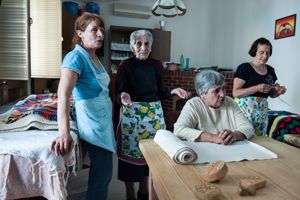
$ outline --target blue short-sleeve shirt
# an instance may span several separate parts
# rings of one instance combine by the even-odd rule
[[[77,46],[70,52],[65,56],[62,64],[62,68],[67,68],[77,73],[78,75],[78,79],[72,93],[73,95],[74,100],[79,100],[92,98],[97,97],[102,90],[95,76],[90,68],[88,63],[78,49],[80,48],[83,49],[79,45],[75,45]]]

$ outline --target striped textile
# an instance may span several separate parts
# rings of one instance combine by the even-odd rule
[[[22,101],[17,103],[13,108],[10,115],[7,119],[7,124],[13,123],[14,122],[28,115],[39,115],[48,120],[53,121],[57,121],[57,102],[58,98],[56,93],[52,93],[48,94],[31,95]]]
[[[7,131],[14,131],[27,130],[33,128],[42,130],[53,129],[58,129],[57,118],[57,104],[58,98],[56,93],[48,93],[50,94],[45,94],[31,95],[24,99],[18,102],[9,110],[7,112],[0,115],[0,132]],[[70,128],[76,131],[77,129],[75,119],[75,115],[74,102],[75,101],[71,100]]]

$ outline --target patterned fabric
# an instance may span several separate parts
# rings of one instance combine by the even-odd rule
[[[284,141],[287,143],[297,147],[300,148],[300,134],[294,135],[296,134],[285,134],[284,137]]]
[[[285,115],[286,116],[299,116],[295,113],[289,112],[288,111],[278,110],[269,110],[268,113],[268,126],[267,133],[269,134],[274,120],[279,116]]]
[[[122,114],[118,129],[118,146],[117,150],[119,159],[135,164],[139,165],[143,165],[147,163],[146,162],[139,148],[139,141],[143,139],[153,139],[158,129],[165,129],[165,123],[163,113],[160,100],[155,102],[136,102],[131,106],[123,106],[121,112]]]
[[[43,130],[52,129],[58,129],[57,120],[57,102],[58,98],[56,93],[52,93],[48,94],[31,95],[24,99],[18,102],[7,112],[0,115],[0,131],[15,131],[26,130],[31,128],[35,128]],[[71,106],[70,121],[71,129],[76,130],[74,108],[74,103],[71,99]]]
[[[287,134],[299,134],[300,136],[300,116],[294,115],[295,116],[288,115],[290,116],[283,115],[277,116],[274,120],[270,130],[269,137],[273,138],[277,140],[282,141],[284,140],[284,135]]]
[[[267,98],[259,97],[249,96],[247,97],[235,98],[235,100],[242,111],[245,115],[252,123],[255,130],[255,134],[259,136],[264,135],[262,136],[267,136],[268,114],[267,116],[268,110],[268,105]]]
[[[36,114],[41,116],[46,119],[51,121],[55,121],[57,120],[57,116],[56,112],[57,108],[57,95],[54,93],[50,94],[32,95],[28,97],[23,101],[16,104],[11,112],[11,114],[7,119],[7,124],[12,123],[28,115],[32,114]]]

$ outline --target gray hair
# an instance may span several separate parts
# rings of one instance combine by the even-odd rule
[[[220,73],[216,71],[212,70],[203,70],[196,74],[194,84],[195,82],[195,88],[198,95],[200,96],[201,93],[206,93],[210,88],[214,88],[220,86],[225,86],[226,84],[224,76]]]
[[[132,32],[130,36],[130,48],[133,49],[133,47],[136,43],[136,38],[140,36],[146,36],[148,39],[148,41],[151,48],[153,41],[153,37],[151,32],[147,30],[137,30],[133,32]]]

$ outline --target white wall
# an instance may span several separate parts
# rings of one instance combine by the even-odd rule
[[[287,87],[287,91],[285,95],[275,99],[269,99],[270,107],[271,109],[282,110],[286,110],[300,114],[300,103],[298,103],[300,98],[299,80],[300,72],[300,26],[299,20],[300,12],[300,0],[288,0],[284,1],[278,0],[269,0],[261,1],[257,0],[253,1],[245,1],[235,0],[234,6],[235,18],[233,19],[234,23],[234,37],[230,38],[233,44],[231,53],[232,61],[232,65],[235,66],[242,62],[248,61],[252,58],[247,53],[248,50],[252,42],[259,37],[265,37],[269,39],[273,46],[273,54],[270,58],[268,63],[275,68],[279,83]],[[297,14],[296,25],[296,33],[294,37],[290,37],[277,40],[274,40],[275,20],[293,14]]]
[[[140,19],[112,16],[112,3],[104,0],[99,0],[101,10],[101,14],[105,20],[107,29],[110,25],[131,26],[136,27],[155,28],[159,28],[159,20],[166,19],[166,29],[172,31],[171,50],[171,61],[178,62],[181,54],[190,58],[190,66],[195,67],[218,65],[219,67],[235,69],[240,63],[250,61],[251,57],[247,53],[252,42],[259,37],[265,37],[269,39],[273,45],[273,54],[268,63],[275,68],[279,83],[285,85],[288,89],[286,94],[280,98],[270,99],[270,108],[280,110],[286,110],[300,114],[300,105],[298,102],[300,98],[300,92],[297,79],[300,74],[300,26],[299,22],[300,10],[300,0],[263,0],[183,0],[187,7],[187,13],[183,16],[172,18],[157,17],[153,16],[148,19]],[[297,14],[296,32],[295,36],[277,40],[274,40],[274,28],[275,20],[293,14]],[[151,7],[154,4],[155,0],[140,1],[136,0],[122,0],[121,2],[125,2],[133,4],[143,4]],[[105,46],[108,47],[107,40]]]

